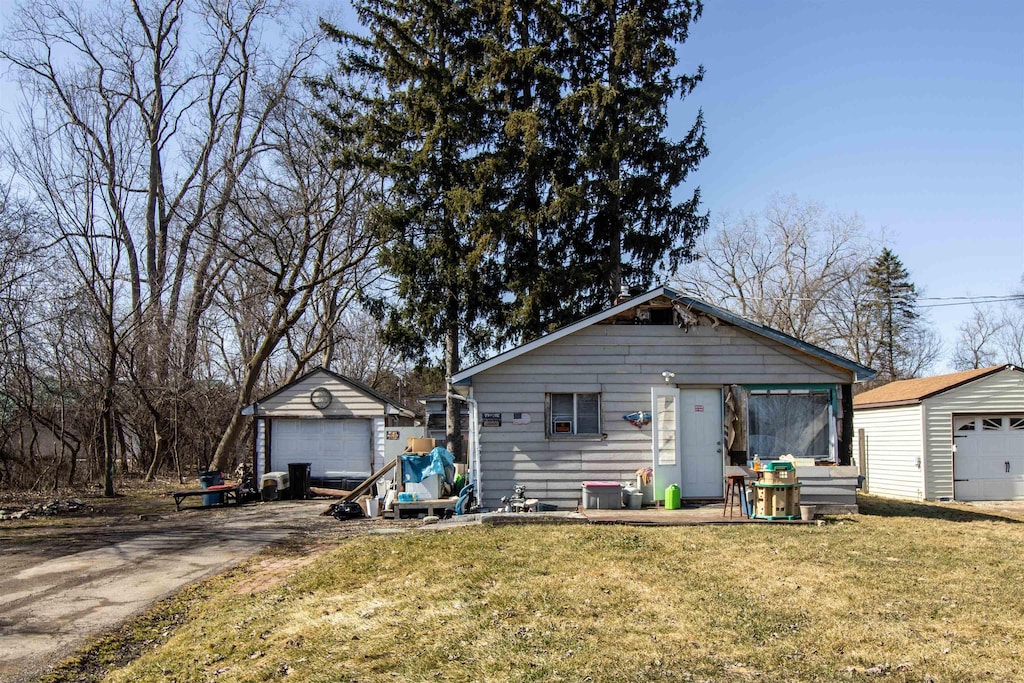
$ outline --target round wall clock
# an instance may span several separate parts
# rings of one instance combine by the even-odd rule
[[[318,387],[311,392],[310,399],[313,406],[318,409],[322,410],[328,407],[332,401],[333,397],[329,390],[323,387]]]

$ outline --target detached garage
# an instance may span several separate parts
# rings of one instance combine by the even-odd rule
[[[413,413],[359,382],[319,367],[245,408],[242,413],[255,419],[253,456],[258,480],[267,471],[286,471],[289,463],[310,463],[310,474],[314,483],[331,486],[345,486],[365,479],[383,466],[388,428],[412,419]]]
[[[1024,500],[1024,371],[1012,365],[1002,365],[939,376],[894,382],[854,397],[854,424],[862,473],[866,475],[866,490],[874,494],[920,500]]]

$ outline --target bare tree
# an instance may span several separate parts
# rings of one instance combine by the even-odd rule
[[[995,365],[999,356],[997,345],[1005,323],[996,316],[992,310],[986,307],[974,306],[972,316],[958,325],[959,336],[953,352],[952,361],[955,368],[959,370],[974,369]]]
[[[376,277],[374,253],[378,242],[363,225],[373,190],[366,177],[337,167],[319,137],[319,126],[299,102],[276,111],[262,141],[272,153],[259,164],[252,166],[239,184],[240,191],[227,216],[233,227],[221,237],[232,258],[219,293],[218,308],[240,333],[236,366],[240,368],[234,414],[218,445],[212,466],[224,470],[230,463],[245,423],[240,409],[253,401],[256,387],[283,339],[312,311],[318,292],[332,292],[329,316],[313,325],[332,329],[349,303]],[[298,354],[293,372],[323,351],[333,334],[311,334],[312,343]]]
[[[878,253],[878,238],[868,232],[859,216],[828,212],[819,204],[799,202],[795,197],[772,197],[763,213],[735,219],[724,215],[698,242],[699,259],[690,265],[679,281],[683,289],[752,320],[838,353],[870,367],[881,362],[880,322],[876,295],[869,283],[869,269]],[[915,376],[928,368],[942,352],[941,339],[922,315],[906,331],[906,355],[898,360],[901,376]]]
[[[31,188],[49,220],[63,232],[53,236],[67,258],[76,253],[79,260],[71,269],[81,287],[96,294],[88,299],[102,321],[109,356],[103,364],[103,383],[124,382],[133,395],[125,403],[151,474],[167,457],[169,436],[179,433],[172,420],[185,406],[182,393],[194,386],[203,321],[233,256],[224,247],[242,180],[268,149],[264,140],[268,121],[297,81],[316,63],[321,34],[276,0],[140,0],[106,5],[65,0],[43,0],[16,8],[0,41],[0,60],[11,66],[28,96],[18,131],[5,140],[21,182]],[[285,18],[294,35],[279,28]]]
[[[691,264],[681,276],[682,287],[702,298],[730,309],[753,320],[810,342],[830,346],[835,344],[841,335],[829,318],[841,297],[849,296],[849,283],[870,259],[869,237],[859,216],[830,213],[818,204],[801,202],[794,197],[774,196],[761,215],[750,215],[735,219],[725,216],[716,221],[713,228],[698,240],[699,259]]]

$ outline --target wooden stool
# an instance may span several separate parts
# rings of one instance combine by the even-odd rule
[[[737,475],[730,475],[726,477],[727,484],[725,498],[723,505],[723,518],[728,508],[730,518],[733,517],[733,506],[738,493],[741,504],[741,517],[743,516],[747,505],[745,491],[745,476],[741,474]]]

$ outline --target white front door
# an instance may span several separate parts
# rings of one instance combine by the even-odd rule
[[[680,391],[682,487],[682,498],[714,498],[723,496],[724,469],[722,405],[721,389],[693,389],[685,388]]]
[[[655,481],[655,495],[658,500],[664,500],[666,488],[672,484],[680,485],[682,498],[720,498],[723,494],[724,468],[722,406],[721,390],[717,389],[662,387],[653,387],[652,392],[652,445]]]

